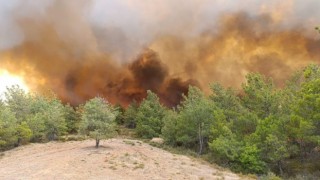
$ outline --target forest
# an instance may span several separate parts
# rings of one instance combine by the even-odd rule
[[[61,102],[54,93],[50,92],[45,94],[27,93],[18,86],[8,87],[0,104],[0,150],[4,151],[24,144],[57,140],[65,140],[68,135],[86,135],[95,139],[97,148],[101,139],[115,137],[121,128],[131,129],[134,133],[134,138],[149,139],[160,137],[164,139],[165,146],[192,151],[198,156],[237,172],[248,174],[264,175],[272,172],[281,177],[286,177],[298,175],[307,175],[311,177],[320,177],[320,65],[312,64],[293,73],[283,87],[277,87],[270,78],[258,73],[248,73],[241,89],[224,87],[218,83],[210,84],[211,92],[207,94],[197,87],[190,86],[187,94],[182,95],[183,99],[178,106],[171,108],[164,106],[157,95],[151,91],[147,91],[147,97],[141,102],[134,101],[126,108],[109,103],[107,99],[97,96],[76,107]]]

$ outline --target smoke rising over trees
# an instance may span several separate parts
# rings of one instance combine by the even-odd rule
[[[32,90],[40,92],[48,88],[52,90],[65,102],[77,105],[98,95],[105,97],[112,103],[120,103],[126,106],[134,99],[140,101],[147,96],[146,91],[150,89],[156,91],[162,102],[169,106],[175,106],[182,98],[181,93],[187,93],[188,86],[193,85],[201,88],[207,93],[211,92],[207,85],[214,80],[228,86],[239,88],[248,72],[257,72],[273,77],[276,85],[283,86],[286,78],[294,71],[312,62],[319,62],[319,39],[309,27],[313,27],[320,15],[318,10],[313,8],[320,3],[316,0],[300,1],[249,1],[244,7],[240,2],[228,1],[155,1],[151,2],[139,1],[133,2],[129,0],[121,1],[68,1],[58,0],[30,1],[14,0],[0,2],[0,24],[2,28],[0,32],[0,47],[1,67],[13,73],[23,76]],[[274,11],[280,7],[282,11]],[[166,93],[172,90],[176,93]]]
[[[147,96],[140,104],[134,101],[127,109],[120,110],[100,97],[94,98],[75,108],[65,105],[53,94],[42,95],[26,93],[17,86],[10,87],[5,94],[6,99],[0,102],[0,148],[3,150],[32,142],[42,142],[68,139],[65,135],[82,133],[94,138],[98,147],[101,139],[114,136],[116,130],[121,131],[122,125],[132,129],[137,137],[149,139],[156,137],[162,137],[166,145],[195,152],[200,156],[205,156],[210,160],[230,168],[238,172],[261,174],[265,174],[271,171],[284,177],[302,173],[308,173],[316,178],[319,165],[319,153],[320,127],[319,121],[320,77],[320,69],[319,65],[312,64],[292,74],[283,88],[277,88],[274,84],[272,78],[256,73],[249,73],[246,77],[246,81],[242,85],[242,89],[225,88],[219,83],[211,84],[211,92],[209,96],[205,95],[203,91],[196,87],[190,86],[186,95],[182,95],[183,99],[177,107],[170,109],[166,108],[155,93],[148,91]]]

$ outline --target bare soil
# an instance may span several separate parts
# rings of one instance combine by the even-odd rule
[[[104,179],[117,180],[122,179],[126,180],[159,179],[170,179],[174,180],[179,179],[240,179],[239,176],[223,169],[200,160],[181,155],[176,155],[137,140],[119,139],[110,139],[101,142],[101,147],[97,149],[93,140],[62,142],[53,142],[42,144],[32,144],[24,146],[5,152],[0,158],[0,179],[46,179],[44,180],[55,179],[59,180],[68,179]]]

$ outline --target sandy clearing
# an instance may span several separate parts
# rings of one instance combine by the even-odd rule
[[[241,178],[237,175],[215,167],[207,163],[181,155],[176,155],[158,148],[153,147],[140,141],[123,139],[110,139],[101,142],[102,146],[98,149],[94,148],[95,142],[92,140],[63,142],[53,142],[42,144],[32,144],[24,146],[5,152],[5,154],[0,160],[0,179],[43,179],[47,180],[54,179],[60,180],[65,179],[105,179],[116,180],[123,179],[127,180],[158,179],[226,179],[235,180]]]

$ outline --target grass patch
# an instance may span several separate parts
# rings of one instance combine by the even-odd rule
[[[134,137],[136,137],[135,129],[131,129],[127,128],[124,126],[117,126],[117,130],[116,130],[118,134],[118,136],[123,137],[121,138],[126,138],[130,139]]]
[[[142,146],[142,142],[140,141],[136,141],[136,143],[140,146]]]
[[[135,146],[135,142],[128,140],[123,140],[124,143],[128,145]]]
[[[109,164],[114,164],[114,162],[113,161],[109,161]]]
[[[63,142],[70,141],[82,141],[87,139],[85,136],[81,135],[77,135],[71,134],[72,135],[68,135],[59,137],[59,138],[58,140]]]
[[[5,153],[1,152],[0,153],[0,159],[4,157],[5,155]]]
[[[173,147],[165,144],[161,144],[152,142],[148,142],[148,144],[154,147],[156,147],[170,152],[174,154],[191,156],[192,157],[197,157],[197,158],[199,157],[197,153],[189,149],[186,149],[182,147]]]
[[[117,170],[118,169],[114,166],[110,166],[109,168],[113,170]]]
[[[273,173],[267,173],[269,174],[259,177],[259,179],[264,180],[281,180],[283,179],[277,176]]]
[[[143,169],[144,167],[144,163],[143,165],[142,163],[137,165],[132,169],[134,170],[139,169]]]

